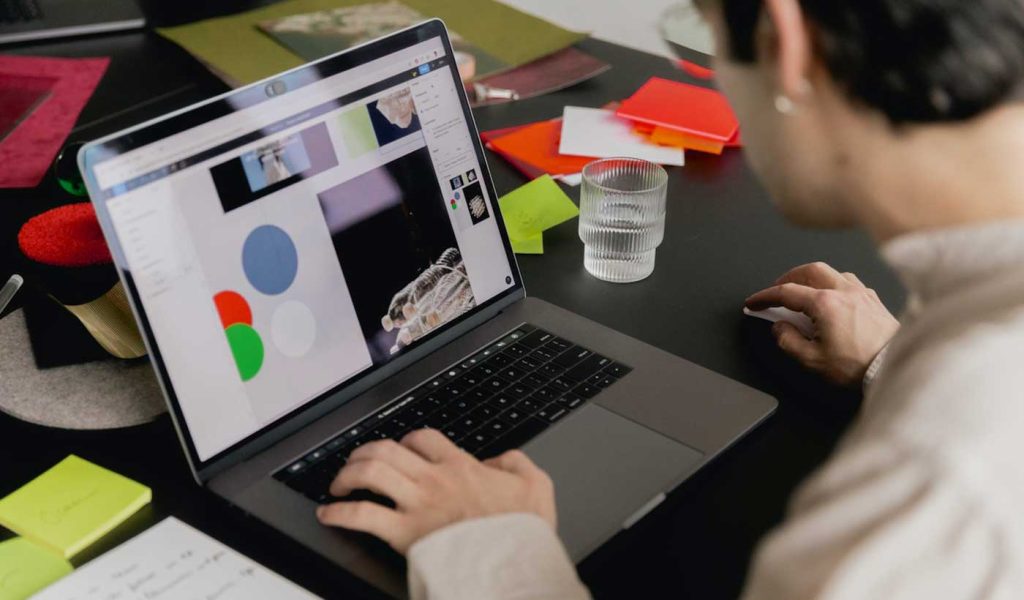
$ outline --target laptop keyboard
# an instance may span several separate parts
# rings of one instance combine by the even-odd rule
[[[324,503],[339,500],[328,493],[330,484],[351,453],[362,444],[381,439],[399,440],[411,430],[427,427],[437,429],[462,448],[482,460],[521,446],[629,373],[631,368],[538,328],[524,325],[480,351],[442,371],[419,388],[405,395],[276,472],[274,477],[315,502]]]
[[[0,24],[9,24],[22,23],[37,20],[42,18],[42,10],[37,0],[0,0]]]

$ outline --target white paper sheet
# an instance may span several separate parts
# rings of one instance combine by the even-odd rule
[[[620,157],[638,158],[665,165],[683,166],[686,162],[683,149],[655,145],[645,140],[633,131],[633,126],[630,122],[615,115],[612,111],[568,106],[564,109],[560,148],[560,154],[599,158]]]
[[[177,519],[170,517],[120,546],[95,559],[34,596],[34,600],[169,600],[183,598],[201,598],[211,600],[313,600],[317,597]]]
[[[743,309],[744,314],[752,317],[759,318],[774,323],[780,321],[785,321],[790,323],[796,327],[806,338],[813,339],[816,334],[816,327],[811,319],[803,313],[796,312],[782,307],[777,307],[759,311],[752,311],[746,308]]]

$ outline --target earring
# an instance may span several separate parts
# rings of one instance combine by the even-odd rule
[[[796,107],[793,101],[787,96],[783,94],[778,94],[775,99],[775,107],[778,112],[783,115],[793,115],[796,111]]]

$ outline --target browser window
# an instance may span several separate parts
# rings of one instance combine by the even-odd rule
[[[130,275],[140,298],[200,459],[204,461],[347,380],[385,363],[446,324],[514,286],[513,275],[494,213],[495,203],[479,180],[481,168],[442,41],[436,38],[97,164],[94,171]]]

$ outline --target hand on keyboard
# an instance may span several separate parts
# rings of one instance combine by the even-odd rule
[[[524,512],[538,514],[554,528],[556,521],[554,489],[550,478],[521,451],[513,450],[482,462],[459,448],[440,432],[432,429],[420,429],[407,434],[400,443],[390,440],[369,443],[356,449],[330,486],[330,494],[341,498],[356,490],[364,489],[393,499],[395,507],[391,508],[366,500],[333,503],[317,508],[317,516],[323,524],[369,533],[382,539],[403,555],[416,541],[439,529],[463,520],[505,513]]]

